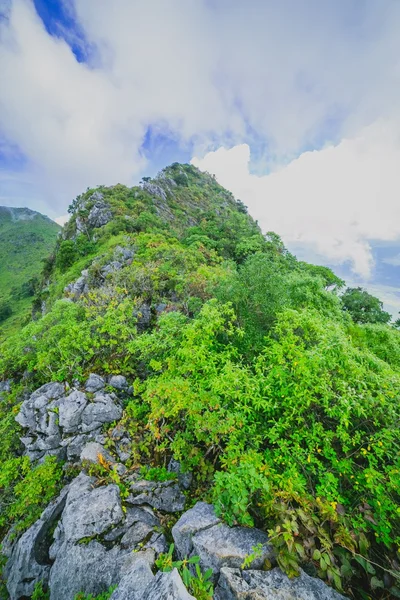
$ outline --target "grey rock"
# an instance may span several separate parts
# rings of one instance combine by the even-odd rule
[[[213,505],[202,502],[198,502],[193,508],[185,512],[172,528],[172,535],[175,543],[175,547],[179,557],[182,559],[189,556],[193,548],[192,537],[199,532],[210,528],[220,523],[220,519],[215,514]]]
[[[62,440],[62,445],[66,447],[67,451],[67,459],[70,461],[80,459],[80,456],[83,449],[92,439],[93,437],[97,438],[97,435],[100,430],[95,430],[87,434],[79,434]]]
[[[152,314],[151,316],[151,307],[147,304],[143,303],[143,304],[139,306],[137,310],[134,314],[137,318],[137,328],[139,332],[146,330],[150,326]]]
[[[67,397],[61,399],[59,403],[59,424],[66,433],[73,433],[77,431],[81,424],[82,415],[87,403],[87,399],[84,393],[74,389]]]
[[[102,266],[101,272],[104,277],[106,277],[110,274],[115,272],[119,270],[123,267],[122,263],[118,261],[112,261],[104,266],[103,268]]]
[[[215,592],[214,600],[343,600],[344,597],[325,584],[322,580],[310,577],[302,570],[299,576],[289,579],[278,567],[268,571],[258,571],[254,570],[242,571],[238,569],[222,568],[219,580]]]
[[[184,495],[177,484],[171,481],[163,482],[153,482],[142,480],[132,484],[131,487],[132,494],[127,498],[127,502],[134,505],[148,504],[158,510],[166,512],[179,512],[184,510],[186,499]]]
[[[92,541],[87,544],[71,544],[65,543],[58,552],[50,573],[49,583],[51,600],[74,600],[76,593],[92,594],[96,596],[110,587],[117,584],[120,580],[122,567],[127,557],[127,553],[121,551],[117,546],[108,551],[98,541]]]
[[[178,476],[178,481],[181,487],[186,490],[190,488],[193,478],[192,474],[189,472],[185,472],[187,473],[182,472],[182,467],[180,462],[174,459],[171,459],[168,466],[168,471],[172,473],[176,473]]]
[[[91,373],[93,374],[90,374],[88,379],[85,384],[85,390],[90,393],[94,393],[101,390],[105,388],[105,382],[103,378],[96,374]]]
[[[125,390],[128,388],[128,384],[126,379],[124,376],[120,375],[115,375],[111,377],[109,381],[109,385],[114,388],[120,390]]]
[[[64,534],[64,541],[69,542],[75,542],[85,538],[101,534],[122,521],[124,516],[118,486],[113,484],[93,489],[94,479],[82,473],[70,484],[70,489],[60,523]]]
[[[174,570],[168,573],[158,572],[154,579],[146,589],[142,597],[142,600],[195,600],[193,596],[187,591],[176,568]]]
[[[151,567],[154,563],[154,552],[149,550],[130,555],[123,565],[121,572],[122,576],[117,589],[111,595],[110,600],[141,600],[145,589],[150,585],[154,578]]]
[[[47,416],[46,407],[52,400],[56,400],[62,396],[64,392],[64,386],[60,383],[55,382],[46,384],[37,390],[26,399],[22,404],[16,420],[22,427],[27,428],[34,434],[38,431],[45,432],[47,428]]]
[[[156,527],[160,527],[160,521],[149,507],[127,507],[124,522],[120,525],[104,535],[104,541],[114,541],[125,534],[126,532],[136,524],[143,523],[147,525],[152,529]]]
[[[11,390],[11,385],[12,381],[10,379],[8,380],[0,381],[0,400],[6,394],[10,392]]]
[[[153,532],[153,528],[145,522],[140,521],[132,526],[123,536],[120,542],[121,547],[124,548],[134,549],[139,543],[152,536]]]
[[[101,455],[106,461],[112,464],[116,462],[111,455],[100,443],[94,442],[88,442],[83,448],[80,455],[80,459],[82,462],[85,461],[94,464],[100,464],[99,456]]]
[[[112,430],[111,436],[114,442],[115,446],[115,450],[119,458],[122,462],[126,462],[130,458],[132,447],[132,440],[129,435],[126,429],[120,425],[118,425]],[[129,387],[128,392],[129,394]]]
[[[167,307],[167,304],[163,303],[158,303],[160,304],[156,305],[155,310],[158,316],[163,312],[164,312]]]
[[[116,260],[123,261],[128,261],[132,259],[134,255],[134,249],[132,248],[117,246],[114,251],[114,255],[116,259]]]
[[[105,200],[101,193],[97,193],[101,197],[94,198],[94,194],[90,197],[89,201],[95,199],[95,202],[90,211],[87,218],[87,223],[89,227],[94,228],[102,227],[108,223],[113,217],[109,204]]]
[[[7,588],[12,600],[24,597],[30,597],[37,582],[41,581],[46,584],[50,570],[50,562],[49,551],[51,530],[62,512],[68,490],[67,486],[57,499],[50,503],[41,516],[19,539],[13,547],[4,572],[7,582]]]
[[[143,189],[149,193],[150,195],[159,197],[166,201],[167,197],[165,192],[163,188],[159,185],[149,182],[144,182],[143,185]]]
[[[157,556],[162,553],[166,553],[168,549],[168,545],[164,534],[159,533],[155,532],[148,541],[143,545],[143,549],[150,549],[154,550]]]
[[[97,428],[102,424],[112,422],[118,420],[122,417],[122,411],[121,407],[116,405],[113,399],[109,394],[104,394],[99,392],[94,396],[94,401],[88,404],[82,414],[82,432],[87,432]]]
[[[81,275],[76,281],[69,284],[64,288],[64,292],[72,296],[76,299],[78,298],[83,294],[89,292],[88,279],[88,270],[81,271]]]
[[[222,567],[240,568],[244,558],[253,552],[253,547],[259,544],[263,544],[261,556],[252,562],[252,567],[256,569],[262,567],[266,559],[274,560],[274,553],[272,547],[269,543],[267,534],[255,528],[235,527],[231,528],[224,524],[219,524],[207,529],[203,529],[192,537],[193,550],[192,554],[200,557],[200,567],[205,570],[211,568],[216,576]]]

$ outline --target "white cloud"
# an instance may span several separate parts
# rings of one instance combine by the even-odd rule
[[[0,127],[6,136],[27,158],[24,176],[30,179],[36,196],[40,196],[54,214],[60,214],[74,195],[91,185],[133,182],[146,166],[140,150],[146,128],[154,124],[183,143],[193,143],[196,156],[223,143],[237,144],[245,142],[266,147],[269,165],[282,164],[307,145],[318,146],[330,136],[352,135],[380,116],[390,117],[400,104],[398,83],[400,44],[398,33],[400,6],[395,0],[333,3],[328,0],[283,0],[279,2],[260,0],[211,2],[207,0],[146,0],[66,0],[86,38],[84,48],[95,48],[90,64],[78,63],[67,43],[48,34],[35,11],[32,0],[12,0],[9,19],[1,24],[0,57],[1,79],[8,84],[0,86]]]
[[[63,215],[55,218],[54,221],[58,224],[62,226],[69,220],[70,216],[70,215],[66,214],[68,215]]]
[[[205,155],[203,159],[193,158],[192,163],[202,169],[215,174],[219,182],[228,188],[248,206],[250,212],[259,222],[264,231],[273,230],[281,234],[285,242],[290,246],[301,244],[335,264],[351,261],[355,272],[366,279],[370,275],[373,262],[369,240],[395,240],[400,238],[400,129],[397,122],[380,121],[365,129],[355,138],[342,140],[338,145],[327,147],[319,151],[306,152],[286,166],[264,176],[253,175],[249,170],[250,150],[247,144],[237,146],[228,150],[223,148]]]

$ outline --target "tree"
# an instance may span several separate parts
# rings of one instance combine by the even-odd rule
[[[76,247],[73,241],[67,240],[61,243],[56,259],[56,266],[63,272],[67,270],[75,262],[76,256]]]
[[[344,311],[349,313],[354,321],[357,323],[387,323],[391,320],[391,314],[383,310],[383,303],[377,298],[369,293],[361,287],[355,288],[347,288],[341,298]]]
[[[9,303],[5,301],[1,302],[0,303],[0,323],[4,321],[12,315],[12,309]]]

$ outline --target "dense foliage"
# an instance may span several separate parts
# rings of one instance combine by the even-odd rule
[[[12,521],[19,530],[29,525],[59,485],[62,470],[53,459],[33,468],[19,454],[17,428],[13,418],[23,387],[32,389],[50,380],[83,380],[91,372],[125,374],[134,382],[134,393],[126,402],[123,422],[134,440],[129,466],[145,465],[148,476],[164,477],[171,455],[195,474],[190,497],[210,499],[229,524],[257,525],[269,531],[281,567],[294,576],[300,565],[355,597],[400,595],[398,551],[400,544],[400,461],[399,446],[400,332],[388,325],[382,306],[357,289],[338,294],[344,283],[328,269],[299,262],[284,247],[276,233],[263,236],[242,205],[208,176],[189,166],[173,165],[142,188],[99,188],[113,212],[113,219],[101,228],[76,231],[76,220],[85,224],[94,190],[89,190],[72,204],[72,217],[52,259],[45,266],[46,285],[35,302],[46,302],[47,312],[2,345],[0,357],[0,378],[25,382],[2,400],[0,419],[0,457],[4,466],[0,484],[8,490],[1,509],[0,526]],[[88,290],[77,298],[62,290],[81,275],[87,269]],[[132,257],[120,268],[103,273],[121,247],[132,249]],[[361,293],[362,317],[354,310]]]

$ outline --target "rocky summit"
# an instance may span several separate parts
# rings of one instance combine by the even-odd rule
[[[399,596],[399,444],[400,334],[378,299],[357,288],[350,288],[329,269],[296,260],[275,232],[262,233],[242,202],[218,184],[213,175],[176,163],[131,189],[120,184],[89,189],[71,202],[69,221],[54,239],[32,288],[31,317],[18,324],[0,342],[0,508],[1,562],[0,596],[16,600],[336,600],[343,597],[385,599]],[[7,213],[7,224],[34,223],[39,218],[25,211]]]

